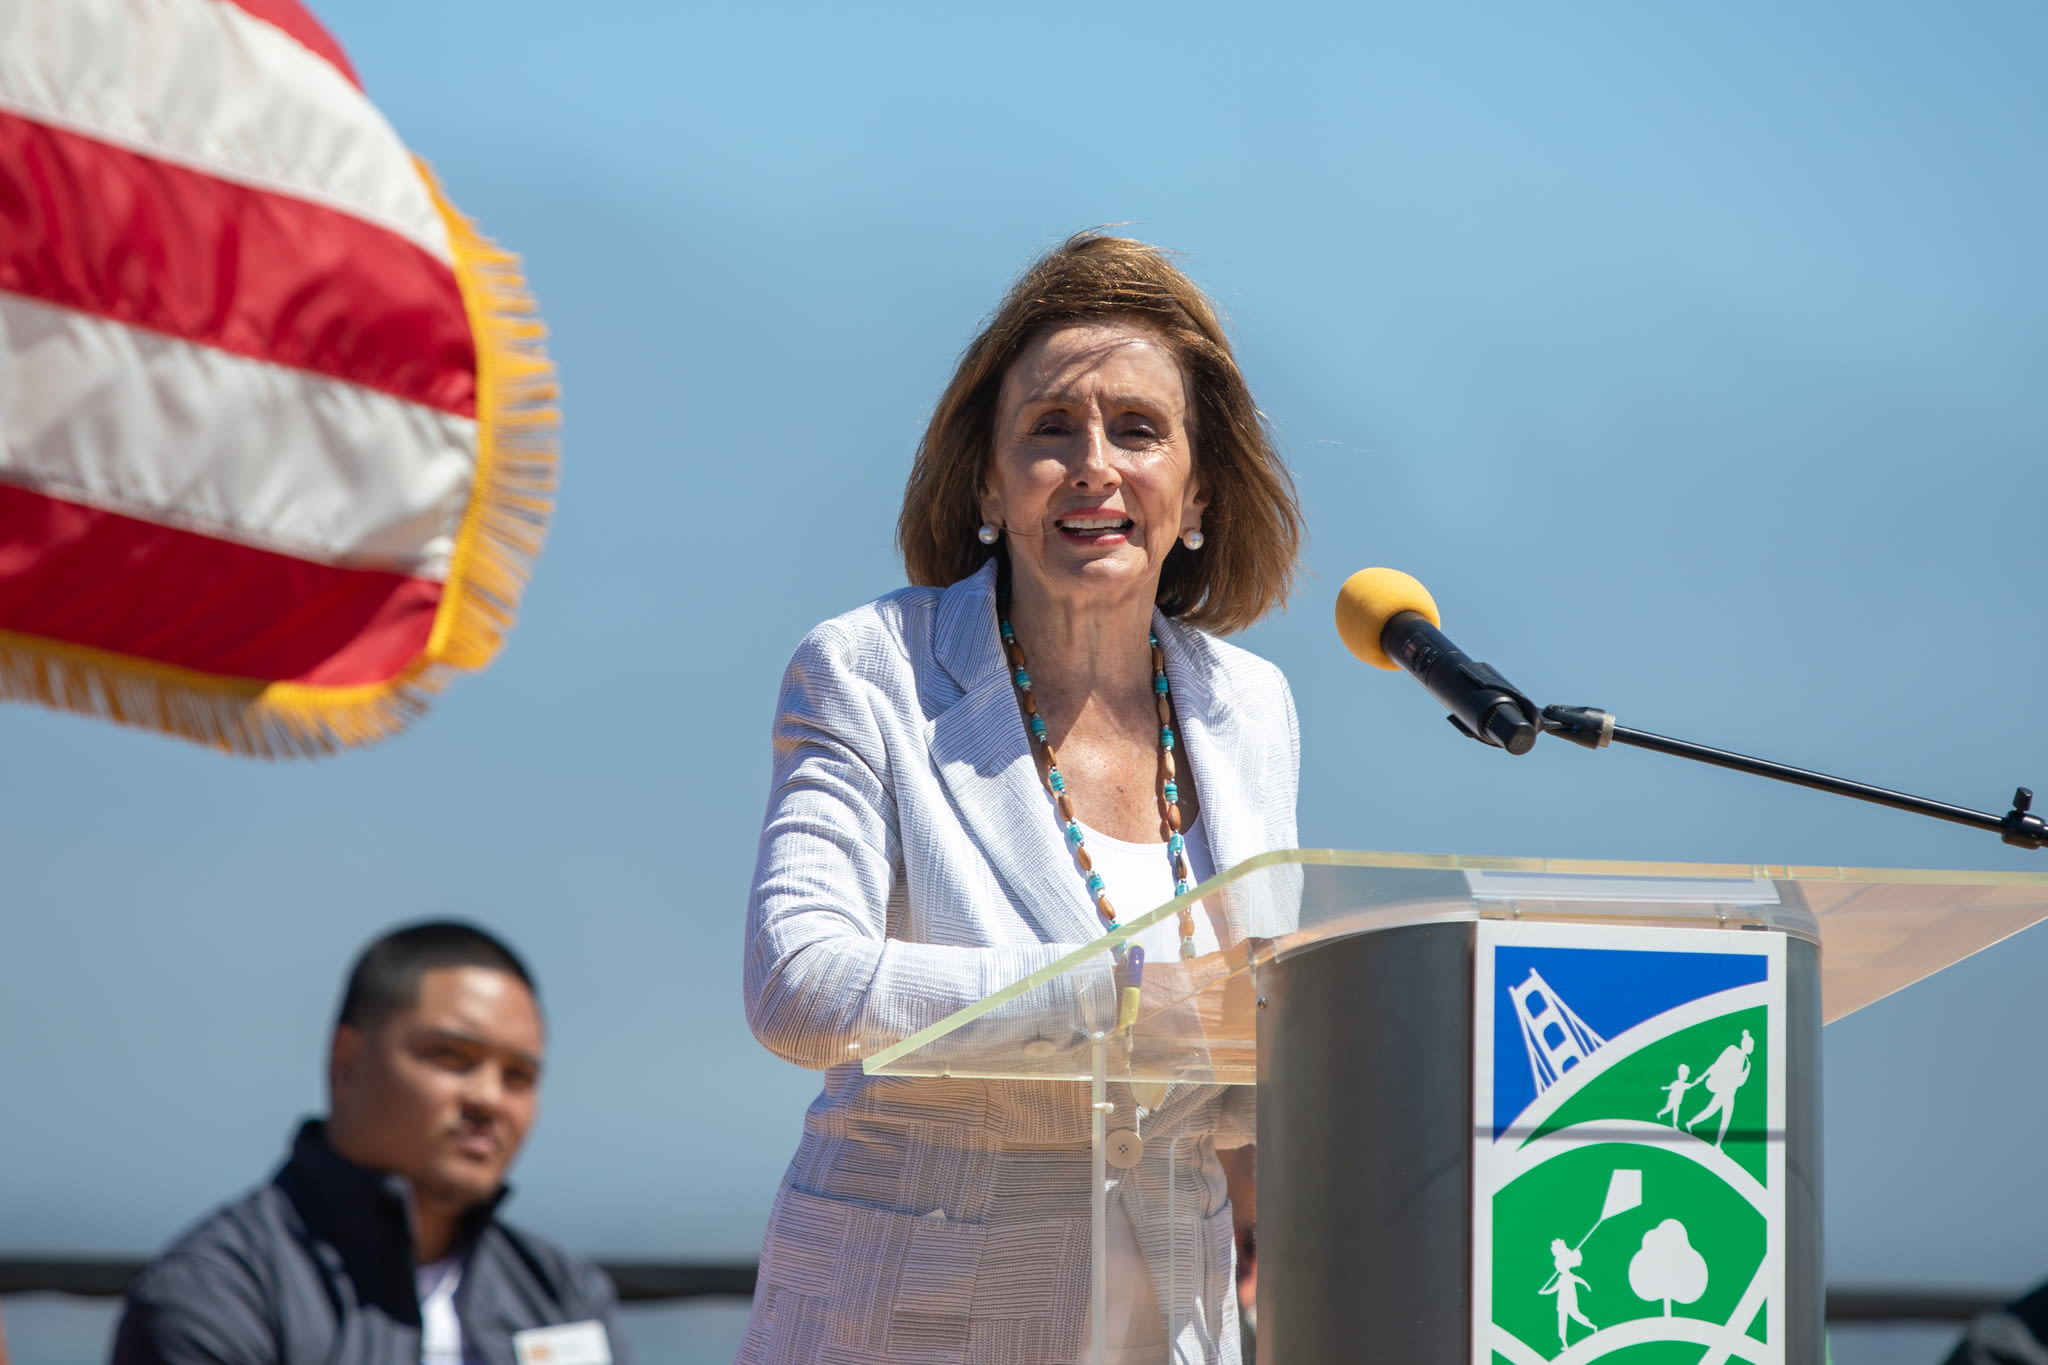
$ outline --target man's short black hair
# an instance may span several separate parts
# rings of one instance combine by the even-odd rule
[[[448,968],[478,967],[506,972],[522,982],[538,1001],[538,989],[524,964],[508,946],[481,928],[459,921],[433,921],[401,927],[382,936],[363,951],[350,973],[336,1025],[370,1029],[392,1014],[417,1003],[421,978],[429,971]]]

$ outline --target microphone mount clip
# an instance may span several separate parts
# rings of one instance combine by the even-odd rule
[[[1582,747],[1593,749],[1608,747],[1612,742],[1616,726],[1615,719],[1610,713],[1591,707],[1553,705],[1542,708],[1541,727],[1544,733],[1556,735]]]
[[[2030,813],[2033,797],[2032,790],[2022,787],[2016,789],[2012,808],[2001,821],[2004,842],[2015,847],[2038,849],[2048,846],[2048,820]]]

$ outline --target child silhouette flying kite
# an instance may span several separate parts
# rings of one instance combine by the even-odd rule
[[[1555,1274],[1539,1293],[1556,1296],[1560,1350],[1568,1348],[1569,1323],[1575,1320],[1591,1331],[1598,1330],[1579,1309],[1577,1296],[1580,1288],[1590,1289],[1590,1283],[1572,1272],[1583,1262],[1583,1253],[1567,1245],[1562,1238],[1555,1238],[1550,1245]]]
[[[1599,1216],[1576,1246],[1568,1246],[1562,1238],[1553,1239],[1549,1247],[1555,1271],[1538,1293],[1556,1296],[1560,1350],[1568,1348],[1569,1323],[1575,1320],[1591,1331],[1599,1330],[1578,1308],[1578,1293],[1581,1288],[1590,1289],[1590,1283],[1572,1272],[1583,1263],[1582,1248],[1598,1229],[1610,1219],[1639,1207],[1642,1202],[1642,1171],[1638,1169],[1618,1169],[1611,1172],[1606,1197]]]

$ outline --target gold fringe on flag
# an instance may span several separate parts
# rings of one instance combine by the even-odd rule
[[[477,359],[477,447],[473,486],[458,530],[448,578],[426,649],[395,676],[376,684],[334,688],[213,675],[39,637],[0,631],[0,700],[24,701],[182,737],[229,753],[272,758],[316,756],[394,735],[418,718],[456,670],[480,670],[492,660],[513,624],[521,594],[543,545],[557,486],[559,410],[555,371],[544,349],[545,329],[514,254],[497,247],[448,202],[429,167],[416,163],[450,232],[456,275],[474,339]]]

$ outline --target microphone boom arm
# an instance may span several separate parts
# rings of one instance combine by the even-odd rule
[[[1347,648],[1362,661],[1379,668],[1405,670],[1450,712],[1448,719],[1464,736],[1515,755],[1528,754],[1541,734],[1554,734],[1586,748],[1599,749],[1616,743],[1646,749],[1996,833],[2010,846],[2032,849],[2048,848],[2048,820],[2031,812],[2032,791],[2016,788],[2012,809],[2003,817],[1615,724],[1614,716],[1597,708],[1553,705],[1540,708],[1497,670],[1459,650],[1439,629],[1440,615],[1429,592],[1409,575],[1387,568],[1368,568],[1351,575],[1337,597],[1336,624]]]
[[[1648,732],[1619,726],[1612,715],[1596,708],[1552,705],[1541,709],[1541,729],[1592,750],[1619,743],[1852,798],[1999,834],[2007,845],[2031,849],[2048,848],[2048,820],[2031,813],[2032,791],[2022,787],[2015,791],[2013,807],[2004,817]]]

